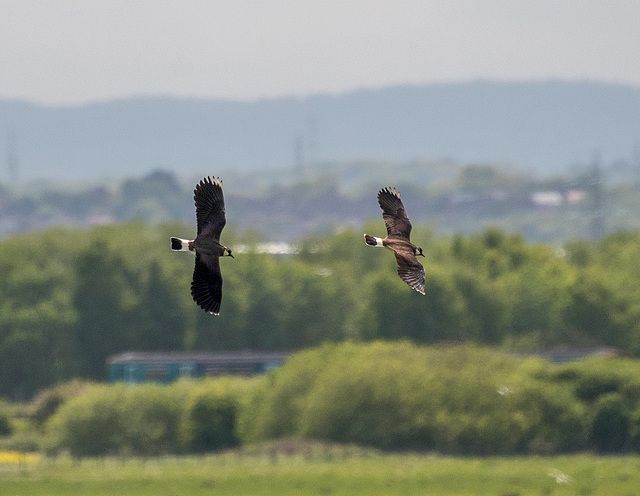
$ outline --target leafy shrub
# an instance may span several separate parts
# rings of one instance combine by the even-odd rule
[[[244,433],[248,441],[293,436],[367,445],[384,449],[413,449],[472,454],[514,453],[578,449],[584,446],[583,408],[571,394],[570,388],[537,381],[531,378],[543,364],[472,346],[421,348],[408,343],[391,343],[378,342],[366,345],[328,345],[296,355],[271,377],[267,388],[255,398],[250,414],[253,421]]]
[[[5,437],[0,437],[0,451],[16,451],[22,453],[39,451],[41,447],[41,436],[32,431],[21,431],[13,430],[11,434]]]
[[[631,426],[631,421],[630,414],[621,395],[617,393],[611,393],[601,397],[594,406],[593,416],[590,428],[590,436],[589,441],[595,449],[601,452],[615,452],[620,451],[624,448],[630,432]]]
[[[600,397],[612,393],[618,392],[621,385],[621,379],[609,373],[595,373],[585,374],[578,379],[575,392],[577,397],[582,400],[588,402],[596,401]]]
[[[124,432],[123,417],[121,413],[121,406],[124,402],[126,391],[126,385],[117,386],[100,386],[92,388],[88,393],[77,397],[63,404],[51,418],[47,427],[49,438],[47,443],[48,448],[55,451],[65,449],[73,456],[93,456],[120,452],[124,444]]]
[[[249,442],[293,436],[297,431],[297,427],[300,421],[301,409],[306,397],[313,388],[318,378],[318,374],[328,363],[335,352],[347,353],[347,347],[339,347],[331,345],[300,352],[288,358],[286,365],[279,369],[272,372],[265,377],[261,387],[255,388],[249,398],[247,407],[242,409],[238,423],[238,431],[241,439],[245,442]]]
[[[11,414],[9,410],[9,406],[0,400],[0,436],[6,436],[12,434],[12,428],[10,418],[11,418]]]
[[[514,417],[522,421],[519,442],[515,446],[519,451],[536,454],[554,454],[559,452],[576,451],[584,448],[586,441],[585,408],[580,402],[576,401],[569,388],[524,378],[525,382],[517,387],[512,394],[507,395],[505,409],[510,417]]]
[[[151,455],[156,455],[179,452],[180,444],[178,433],[180,418],[187,393],[180,383],[168,387],[155,384],[146,384],[128,388],[124,397],[120,412],[122,417],[121,422],[124,428],[122,449],[134,454]]]
[[[640,408],[636,408],[632,413],[630,423],[629,443],[628,448],[637,453],[640,452]]]
[[[182,433],[184,444],[189,451],[200,452],[207,452],[238,445],[235,433],[236,405],[231,398],[200,393],[191,397],[186,409],[183,420]]]
[[[32,410],[30,416],[30,420],[39,428],[43,427],[48,420],[58,409],[64,402],[72,398],[80,395],[89,387],[89,383],[77,381],[67,383],[40,391],[35,397],[32,402]]]
[[[188,396],[182,415],[180,429],[182,442],[185,449],[190,452],[207,452],[232,447],[239,444],[238,427],[239,410],[246,404],[249,393],[262,378],[249,379],[228,377],[206,380],[193,389]]]
[[[617,358],[588,358],[548,369],[547,379],[553,382],[565,383],[573,388],[576,397],[587,404],[595,403],[600,397],[612,393],[620,393],[628,405],[633,409],[640,398],[640,368],[636,360]]]
[[[105,385],[91,386],[84,393],[63,403],[47,424],[47,448],[54,451],[67,450],[74,456],[92,456],[118,453],[131,454],[154,455],[176,452],[179,448],[178,429],[179,420],[186,391],[184,386],[179,383],[168,387],[152,384],[133,386],[128,386],[121,384],[109,386]]]
[[[259,380],[236,378],[222,378],[200,382],[180,381],[168,386],[149,384],[130,386],[122,384],[112,385],[95,385],[87,388],[83,394],[65,401],[51,417],[46,426],[47,440],[46,447],[52,451],[67,450],[73,456],[94,456],[108,454],[130,454],[150,456],[186,451],[206,451],[232,446],[237,443],[236,428],[237,411],[240,405],[245,403],[248,392]]]

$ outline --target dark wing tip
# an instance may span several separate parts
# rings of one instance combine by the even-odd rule
[[[398,273],[401,279],[408,285],[413,289],[420,293],[424,295],[425,293],[425,287],[424,272],[417,271],[413,270],[401,270],[399,267]]]
[[[378,198],[378,202],[383,211],[388,214],[395,215],[400,208],[404,209],[401,199],[400,194],[395,188],[386,187],[379,190],[377,197]]]
[[[198,234],[204,230],[218,238],[226,223],[225,205],[221,179],[216,177],[206,177],[194,188],[194,200],[196,208],[196,215]]]
[[[398,201],[402,202],[401,201],[400,193],[396,189],[395,187],[387,187],[380,189],[377,195],[378,201],[380,205],[383,210],[385,208],[383,204],[386,203],[393,208],[397,205]]]
[[[191,288],[191,295],[196,304],[206,311],[215,315],[219,315],[222,296],[222,279],[217,258],[209,260],[196,252],[196,259]]]
[[[196,199],[199,193],[203,190],[207,190],[211,188],[222,190],[222,179],[216,177],[206,176],[198,183],[194,189],[194,200]]]
[[[215,298],[212,294],[208,285],[199,284],[194,280],[191,286],[191,293],[194,300],[198,306],[208,313],[215,315],[219,315],[220,311],[221,301]]]
[[[210,176],[205,176],[196,186],[194,193],[200,187],[207,187],[213,185],[222,188],[222,180],[218,177],[213,176],[213,178]]]
[[[397,271],[400,278],[413,289],[424,295],[425,293],[425,275],[424,268],[415,257],[407,258],[396,255],[396,258],[398,265]]]
[[[380,189],[378,193],[378,198],[382,195],[389,195],[394,196],[400,199],[400,194],[395,187],[385,187],[381,189]]]

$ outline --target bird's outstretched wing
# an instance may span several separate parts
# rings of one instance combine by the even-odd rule
[[[204,233],[212,236],[219,240],[221,232],[226,223],[225,207],[222,186],[222,181],[218,178],[205,177],[194,189],[194,198],[196,209],[197,231],[198,234]]]
[[[191,293],[194,300],[202,309],[210,313],[219,315],[222,296],[222,278],[219,263],[219,258],[216,256],[210,256],[202,255],[196,252],[195,265],[191,287]]]
[[[412,288],[422,294],[425,294],[425,273],[424,268],[413,254],[398,251],[394,250],[394,252],[398,266],[397,272],[401,279]]]
[[[383,211],[383,217],[386,227],[388,236],[406,240],[409,241],[412,227],[405,210],[399,194],[395,189],[383,188],[378,193],[378,201],[380,206]]]

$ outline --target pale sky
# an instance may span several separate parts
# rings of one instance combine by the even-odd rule
[[[77,104],[92,101],[146,95],[244,99],[339,92],[399,84],[417,84],[484,79],[511,80],[578,79],[640,85],[640,1],[630,0],[316,0],[223,1],[157,0],[94,1],[84,0],[0,0],[0,98],[15,98],[53,105]]]

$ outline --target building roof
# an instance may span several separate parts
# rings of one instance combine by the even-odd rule
[[[254,351],[243,350],[241,351],[201,352],[180,351],[158,352],[149,352],[135,351],[125,352],[107,357],[107,364],[111,365],[116,364],[139,363],[170,363],[185,362],[205,364],[261,362],[268,361],[284,361],[290,353],[282,352]]]
[[[578,360],[593,357],[600,357],[604,358],[611,357],[621,357],[626,355],[622,350],[612,347],[602,346],[600,347],[585,347],[579,348],[563,347],[559,347],[533,352],[522,353],[522,355],[529,356],[537,356],[555,362],[565,362]]]

